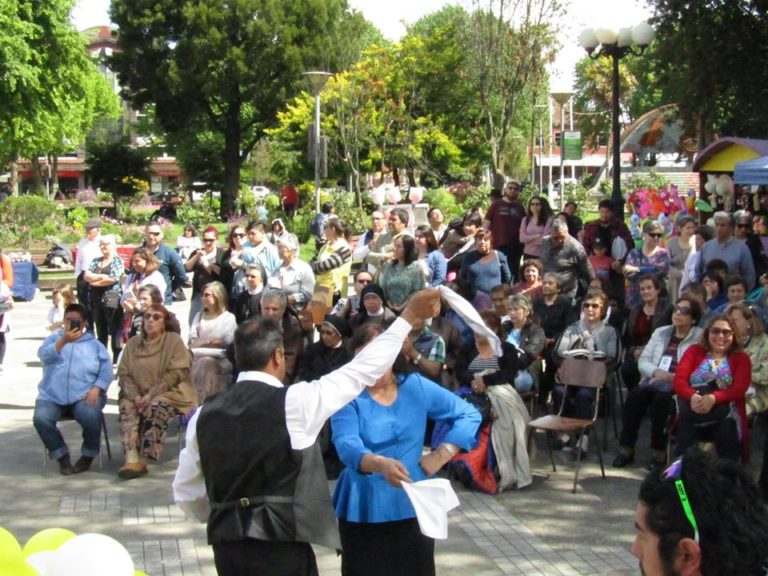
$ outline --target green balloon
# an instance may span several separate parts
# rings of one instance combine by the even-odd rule
[[[12,533],[4,528],[0,527],[0,560],[4,560],[10,558],[22,558],[22,552],[21,547],[16,538]]]
[[[13,558],[0,558],[0,576],[39,576],[39,572],[29,564],[20,556]]]
[[[41,531],[32,536],[24,545],[22,553],[25,558],[33,554],[43,551],[54,551],[67,541],[75,537],[75,533],[69,530],[61,528],[49,528]]]

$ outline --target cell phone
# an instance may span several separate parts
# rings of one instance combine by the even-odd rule
[[[70,323],[70,330],[76,330],[74,329],[80,330],[82,326],[81,321],[79,320],[71,320]]]

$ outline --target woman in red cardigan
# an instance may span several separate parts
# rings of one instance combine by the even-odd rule
[[[741,339],[734,326],[725,315],[717,315],[708,321],[699,343],[691,346],[685,353],[678,364],[673,383],[674,391],[678,397],[678,437],[676,455],[680,456],[692,445],[699,441],[713,441],[718,455],[738,462],[748,446],[745,406],[745,394],[751,382],[751,360],[741,349]]]

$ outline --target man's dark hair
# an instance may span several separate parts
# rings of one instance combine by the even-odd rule
[[[265,234],[267,228],[265,223],[261,221],[251,221],[248,225],[246,230],[249,232],[255,229]]]
[[[88,316],[87,309],[82,305],[78,303],[72,303],[66,307],[64,313],[65,315],[71,312],[78,313],[83,321],[87,320]]]
[[[714,259],[706,263],[705,268],[705,272],[713,272],[719,275],[723,276],[728,273],[728,266],[726,262],[721,259]]]
[[[283,345],[282,327],[280,323],[270,318],[255,317],[237,326],[235,333],[234,345],[236,363],[240,371],[262,370],[267,366],[275,351]]]
[[[714,281],[718,286],[718,293],[722,293],[724,290],[724,283],[723,278],[718,272],[710,270],[706,270],[702,276],[702,282],[707,279]]]
[[[409,221],[409,216],[408,212],[404,209],[400,208],[396,208],[390,211],[390,215],[396,216],[401,223],[407,225]]]
[[[749,288],[746,280],[743,276],[736,274],[731,275],[726,276],[724,283],[726,292],[732,286],[737,285],[741,285],[748,294]]]
[[[324,214],[328,214],[332,213],[334,206],[332,203],[328,202],[324,203],[321,208],[321,212]]]
[[[711,240],[714,236],[714,232],[711,226],[704,225],[700,225],[695,229],[695,234],[700,235],[705,242]]]
[[[604,199],[600,201],[598,205],[598,209],[607,208],[611,210],[612,212],[614,209],[614,205],[611,199]]]
[[[680,475],[699,530],[701,555],[700,571],[703,576],[739,575],[748,576],[766,574],[768,555],[768,510],[759,490],[749,474],[736,463],[717,457],[692,447],[683,455]],[[671,573],[680,540],[684,538],[694,538],[694,532],[681,504],[674,478],[664,479],[659,469],[654,469],[641,484],[639,499],[648,508],[644,524],[659,538],[658,551],[665,570]]]

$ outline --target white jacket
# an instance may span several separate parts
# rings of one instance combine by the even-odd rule
[[[670,325],[658,328],[653,333],[648,343],[645,347],[638,361],[638,367],[642,376],[648,378],[652,376],[654,371],[659,368],[659,363],[669,343],[674,330],[674,326]],[[679,345],[677,349],[677,362],[679,362],[687,348],[691,345],[697,343],[702,332],[701,328],[694,326]]]

